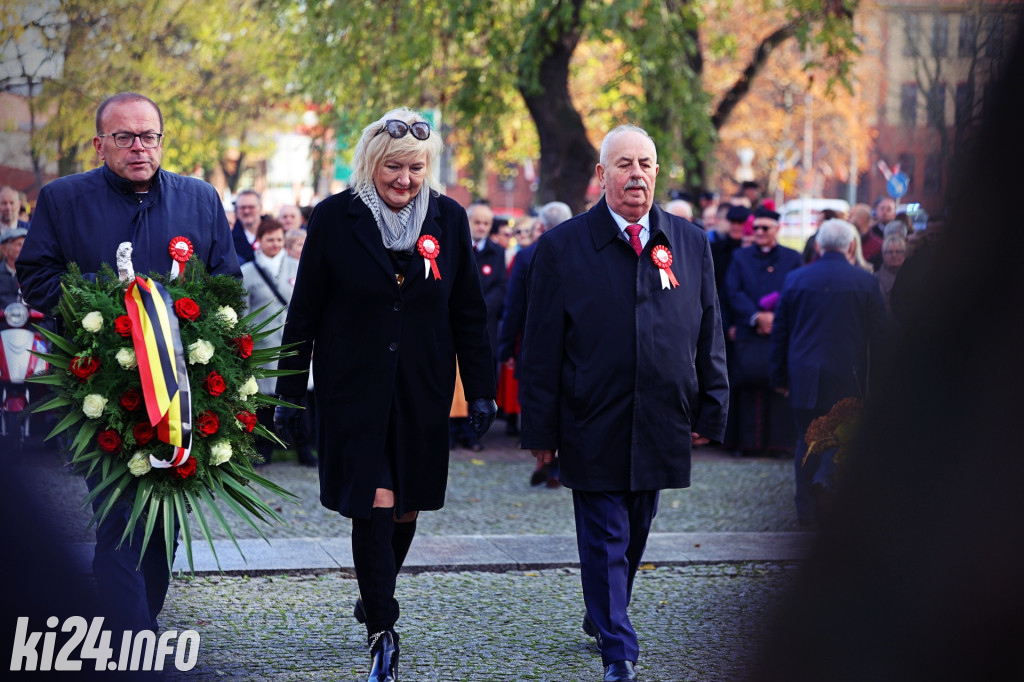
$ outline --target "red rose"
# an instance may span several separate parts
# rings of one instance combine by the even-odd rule
[[[251,335],[247,335],[235,338],[230,341],[235,347],[239,355],[243,358],[248,358],[251,356],[253,348],[253,340]]]
[[[142,404],[142,396],[140,392],[134,388],[130,388],[124,392],[120,398],[120,403],[123,408],[129,411],[135,411]]]
[[[211,371],[204,380],[204,386],[210,395],[216,397],[221,395],[226,389],[226,384],[222,376],[217,371]]]
[[[115,453],[119,451],[123,442],[117,431],[111,429],[107,429],[98,434],[97,439],[100,449],[107,453]]]
[[[179,317],[194,321],[200,315],[200,307],[190,298],[182,298],[175,301],[174,306],[175,312]]]
[[[123,337],[130,337],[132,332],[132,322],[128,315],[119,315],[114,322],[114,327],[116,332]]]
[[[100,364],[97,358],[91,356],[87,357],[75,357],[70,364],[69,368],[72,374],[77,377],[80,381],[84,381],[99,369]]]
[[[236,419],[243,424],[247,432],[252,432],[258,420],[255,414],[247,411],[244,411],[236,415]]]
[[[138,445],[145,445],[152,441],[155,436],[155,429],[147,422],[139,422],[133,428],[133,437]]]
[[[200,414],[197,423],[196,427],[199,433],[204,437],[211,435],[217,432],[219,428],[219,418],[215,412],[208,410]]]
[[[189,457],[184,463],[178,466],[173,469],[175,475],[179,478],[186,479],[194,475],[196,471],[196,461],[194,457]]]

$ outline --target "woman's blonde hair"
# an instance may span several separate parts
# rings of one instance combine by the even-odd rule
[[[423,188],[429,190],[434,189],[434,179],[443,146],[443,142],[437,130],[431,129],[428,139],[419,141],[410,131],[400,138],[393,138],[384,128],[387,120],[400,120],[408,124],[427,121],[419,114],[405,106],[388,112],[375,122],[364,128],[355,149],[352,164],[352,184],[356,193],[365,185],[372,185],[375,171],[389,159],[409,160],[426,155]]]

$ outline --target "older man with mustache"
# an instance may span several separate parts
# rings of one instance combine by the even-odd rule
[[[605,682],[637,680],[638,638],[627,614],[633,583],[657,507],[660,489],[689,487],[691,445],[724,438],[728,394],[724,344],[709,239],[702,229],[653,205],[658,156],[652,139],[640,127],[620,126],[605,137],[596,171],[606,195],[590,210],[541,235],[531,266],[521,369],[522,447],[531,449],[539,464],[550,463],[558,451],[561,483],[572,490],[585,606],[584,631],[596,638],[602,657]]]

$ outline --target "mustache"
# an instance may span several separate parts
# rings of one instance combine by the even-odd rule
[[[635,188],[638,188],[646,190],[648,189],[647,183],[643,179],[639,178],[634,178],[629,180],[626,184],[623,189],[627,190]]]

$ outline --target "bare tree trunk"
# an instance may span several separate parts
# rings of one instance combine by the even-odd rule
[[[534,26],[534,31],[550,31],[551,38],[546,51],[539,63],[536,84],[521,73],[518,86],[537,129],[540,144],[539,185],[535,198],[541,204],[556,200],[566,202],[575,214],[585,209],[586,190],[593,175],[598,156],[587,136],[584,124],[571,99],[568,86],[569,62],[581,36],[580,10],[584,0],[572,0],[572,13],[566,17],[557,16],[559,2],[549,16],[554,26]]]

